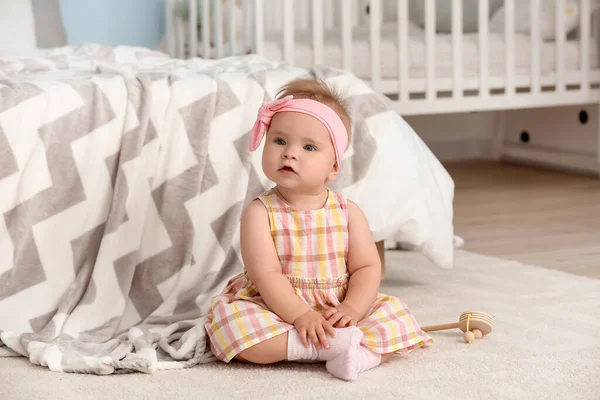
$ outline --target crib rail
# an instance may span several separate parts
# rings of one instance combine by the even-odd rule
[[[415,34],[410,26],[410,12],[415,2],[403,0],[166,0],[168,52],[177,57],[199,56],[209,58],[255,53],[304,67],[323,63],[355,72],[376,90],[391,97],[399,111],[405,115],[518,108],[585,103],[600,101],[600,68],[591,68],[591,46],[599,42],[598,13],[594,12],[596,0],[581,0],[578,34],[567,41],[567,4],[565,0],[529,0],[530,28],[528,35],[515,32],[515,13],[522,0],[504,0],[505,15],[502,33],[490,31],[490,0],[479,0],[477,14],[478,25],[475,42],[467,42],[463,18],[464,0],[451,0],[451,32],[442,34],[436,31],[437,13],[435,0],[423,0],[425,7],[422,32]],[[554,38],[543,39],[541,33],[542,8],[547,1],[554,1],[556,14]],[[450,40],[452,73],[443,75],[436,67],[444,62],[436,48],[444,40]],[[474,45],[478,54],[477,73],[473,76],[465,74],[465,51]],[[172,10],[176,1],[188,2],[190,12],[188,21],[184,23],[173,16]],[[524,71],[517,63],[524,35],[529,41],[529,68]],[[573,42],[577,44],[577,68],[567,69],[567,44],[572,52]],[[414,56],[421,43],[424,49],[422,70],[416,71]],[[503,73],[493,73],[491,63],[502,51]],[[553,47],[554,69],[549,71],[543,69],[549,47]],[[389,61],[391,49],[395,53],[393,74],[381,67]],[[358,74],[358,62],[364,62],[364,57],[369,57],[367,73]],[[389,36],[390,16],[395,16],[395,36],[391,41]],[[363,50],[368,51],[368,56],[360,56]],[[500,38],[504,48],[497,48]]]

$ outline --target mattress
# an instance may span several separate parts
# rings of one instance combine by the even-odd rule
[[[385,79],[398,79],[398,69],[397,23],[382,24],[381,35],[381,77]],[[352,73],[364,79],[369,79],[371,75],[371,59],[369,27],[354,28],[352,40]],[[412,25],[409,31],[408,51],[409,78],[425,78],[427,71],[425,31]],[[435,78],[453,78],[453,47],[451,34],[437,34],[435,40]],[[477,33],[463,34],[462,57],[464,78],[477,78],[479,74],[479,62],[480,54]],[[489,77],[502,77],[505,73],[505,42],[503,34],[489,32]],[[325,31],[324,64],[342,69],[343,55],[341,41],[341,33],[339,28]],[[529,75],[532,61],[531,42],[529,35],[517,34],[515,38],[515,75]],[[309,67],[313,61],[312,35],[311,31],[295,32],[294,64],[300,67]],[[264,57],[274,60],[282,60],[284,56],[282,34],[273,32],[265,35]],[[544,42],[541,49],[541,76],[548,76],[556,71],[556,42]],[[580,66],[580,45],[578,41],[568,40],[565,47],[565,71],[577,71]],[[598,67],[598,51],[594,41],[590,41],[590,67],[594,69]]]

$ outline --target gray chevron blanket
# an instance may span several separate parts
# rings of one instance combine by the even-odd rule
[[[242,270],[239,251],[239,219],[247,202],[269,186],[260,166],[260,152],[247,153],[249,134],[259,106],[287,81],[301,76],[316,76],[346,87],[356,121],[352,147],[335,188],[357,198],[369,191],[370,208],[393,212],[374,188],[384,187],[384,176],[366,177],[370,165],[380,157],[390,157],[377,149],[377,138],[360,120],[390,111],[384,101],[355,77],[332,69],[306,70],[272,62],[253,55],[222,60],[177,60],[145,49],[83,45],[50,50],[24,58],[2,59],[0,70],[0,356],[22,356],[53,371],[102,374],[184,368],[214,359],[206,344],[203,320],[212,296],[221,290],[230,276]],[[393,219],[371,222],[374,235],[395,230]]]

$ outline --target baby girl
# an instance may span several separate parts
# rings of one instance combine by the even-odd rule
[[[245,269],[229,281],[223,292],[214,298],[207,317],[206,327],[212,351],[218,359],[228,362],[235,358],[240,361],[262,364],[274,363],[286,360],[325,362],[327,371],[336,377],[345,380],[355,380],[360,373],[375,367],[395,354],[429,346],[433,340],[420,327],[406,305],[398,298],[379,293],[381,274],[380,259],[364,214],[358,206],[343,195],[328,188],[328,183],[336,179],[350,139],[351,119],[340,95],[323,82],[315,80],[294,80],[279,91],[276,101],[264,103],[258,112],[258,118],[251,133],[250,151],[256,150],[265,138],[261,167],[274,186],[254,199],[243,213],[240,233],[241,251]]]

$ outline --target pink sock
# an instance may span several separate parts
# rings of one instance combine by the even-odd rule
[[[367,348],[361,345],[362,346],[351,348],[326,363],[326,369],[334,376],[343,380],[352,381],[356,379],[359,373],[369,370],[379,365],[381,361],[381,355],[373,352]]]
[[[317,349],[315,345],[310,342],[307,348],[301,341],[298,331],[295,329],[288,331],[288,350],[287,352],[289,361],[304,360],[317,360],[326,361],[331,360],[353,347],[355,348],[359,346],[363,335],[362,331],[355,326],[351,327],[336,329],[336,337],[332,338],[328,334],[329,348],[325,348]]]

